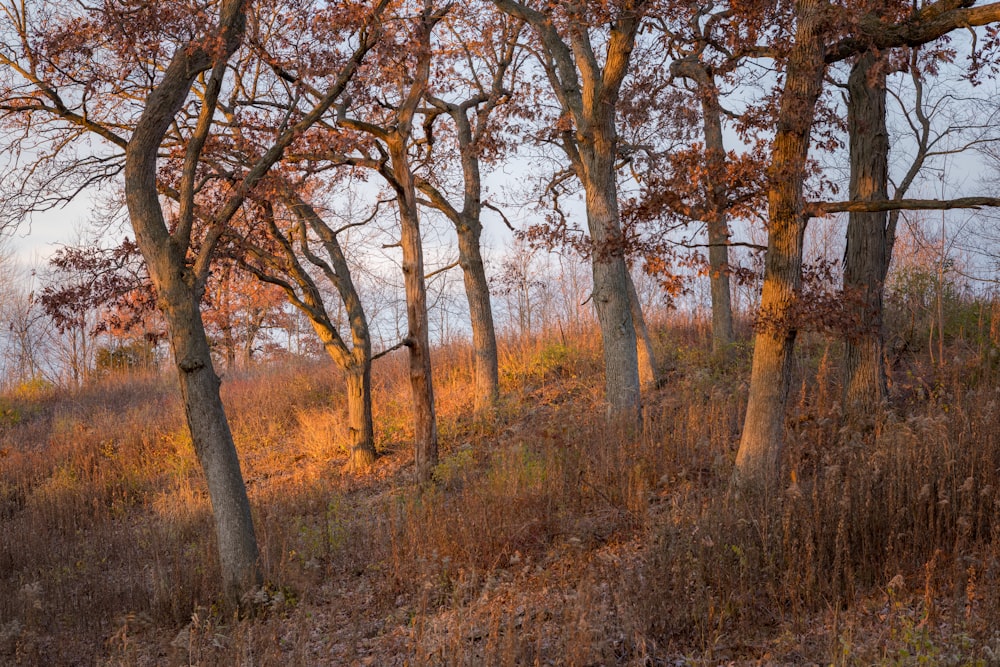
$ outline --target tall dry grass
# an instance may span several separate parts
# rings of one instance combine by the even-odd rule
[[[15,664],[420,664],[427,665],[808,663],[988,662],[1000,654],[1000,579],[996,513],[1000,499],[997,384],[988,357],[967,359],[967,368],[934,374],[914,363],[897,384],[898,404],[890,415],[864,424],[845,424],[838,413],[837,349],[820,337],[800,345],[795,399],[789,409],[784,488],[778,497],[750,501],[731,494],[729,482],[744,404],[749,353],[739,346],[725,363],[711,357],[696,325],[673,321],[657,331],[660,356],[671,371],[666,386],[649,394],[642,428],[611,427],[603,419],[597,337],[554,332],[527,342],[506,341],[501,349],[504,397],[493,416],[473,416],[470,399],[471,357],[461,345],[434,351],[442,450],[433,485],[424,489],[411,484],[406,357],[380,359],[375,375],[376,431],[382,455],[371,473],[347,476],[341,472],[345,440],[341,377],[326,363],[268,368],[226,378],[223,388],[253,507],[268,581],[254,617],[230,618],[218,615],[214,539],[207,497],[169,378],[112,378],[82,391],[3,399],[0,468],[0,662]]]

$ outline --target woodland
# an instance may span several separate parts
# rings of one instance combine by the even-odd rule
[[[467,0],[0,0],[0,312],[0,663],[16,665],[438,665],[1000,664],[1000,241],[995,184],[1000,176],[1000,4],[961,0]],[[86,210],[86,222],[31,268],[12,249],[17,236],[68,210]]]

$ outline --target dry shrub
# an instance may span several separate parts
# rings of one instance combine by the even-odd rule
[[[793,411],[784,473],[786,484],[780,496],[752,501],[732,496],[724,477],[701,487],[663,517],[632,589],[648,640],[666,653],[695,651],[706,659],[727,659],[733,655],[766,658],[763,648],[788,629],[800,636],[817,629],[824,638],[807,650],[798,644],[792,660],[828,661],[837,656],[877,655],[880,662],[894,655],[892,637],[882,637],[883,648],[873,654],[862,638],[856,648],[834,623],[824,628],[821,617],[831,609],[839,617],[891,590],[897,597],[882,619],[916,615],[909,630],[941,627],[942,635],[927,639],[927,646],[899,648],[900,655],[919,650],[940,660],[945,651],[933,643],[964,642],[964,657],[983,655],[991,640],[989,632],[1000,620],[996,596],[982,592],[1000,582],[998,527],[1000,448],[997,435],[998,410],[991,386],[968,392],[955,384],[935,399],[914,405],[904,418],[887,415],[872,428],[842,423],[831,409],[825,415],[814,392]],[[897,642],[914,642],[912,633]]]

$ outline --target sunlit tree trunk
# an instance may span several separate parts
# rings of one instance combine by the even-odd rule
[[[660,383],[659,368],[652,340],[631,273],[627,273],[629,303],[633,321],[635,326],[637,339],[637,352],[640,381],[643,386],[651,385],[656,386]]]
[[[592,268],[593,276],[593,300],[601,332],[604,351],[606,396],[612,412],[617,415],[638,414],[640,409],[640,386],[637,341],[629,295],[630,279],[624,255],[624,241],[620,227],[613,145],[614,137],[613,118],[606,118],[602,129],[611,136],[606,136],[590,150],[583,148],[584,180],[588,224],[593,244]]]
[[[371,359],[364,359],[346,369],[346,385],[348,416],[349,450],[348,470],[364,470],[371,466],[375,459],[374,436],[371,391]]]
[[[802,196],[814,109],[822,88],[825,69],[821,24],[822,14],[818,0],[803,0],[798,6],[798,21],[794,45],[789,57],[785,87],[781,97],[768,186],[769,235],[758,328],[755,338],[747,411],[736,463],[735,480],[738,487],[762,492],[772,492],[777,481],[784,434],[785,409],[790,385],[796,332],[795,323],[787,320],[800,293],[803,240],[806,222]]]
[[[476,225],[466,224],[458,229],[459,250],[459,262],[462,269],[466,295],[469,304],[474,356],[475,390],[474,408],[478,413],[494,406],[499,395],[498,351],[488,282],[482,256],[480,239],[482,228],[477,219]]]

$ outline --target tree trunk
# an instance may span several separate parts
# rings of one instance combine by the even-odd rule
[[[804,0],[797,5],[798,20],[795,43],[790,54],[784,90],[781,97],[771,165],[768,172],[769,235],[758,327],[755,341],[747,412],[736,462],[735,481],[739,488],[752,492],[769,493],[775,491],[783,442],[785,409],[790,385],[795,336],[794,307],[800,291],[803,242],[806,219],[803,212],[803,188],[814,108],[821,90],[825,69],[819,0]]]
[[[620,225],[614,157],[615,131],[613,113],[608,112],[611,118],[601,119],[603,127],[592,129],[597,136],[591,146],[581,147],[588,226],[593,244],[592,262],[593,280],[593,298],[602,338],[605,367],[606,395],[611,415],[616,417],[637,418],[641,415],[640,384],[636,334],[629,297],[630,278],[625,260],[624,239]]]
[[[726,165],[726,155],[721,121],[722,112],[714,82],[709,78],[707,83],[701,83],[702,95],[703,121],[706,145],[709,185],[709,215],[706,221],[709,244],[710,287],[712,303],[712,347],[715,354],[724,354],[730,347],[734,339],[729,270],[729,232],[727,219],[728,197],[728,187],[725,181]]]
[[[658,386],[660,382],[659,368],[649,331],[644,316],[639,298],[630,271],[627,275],[629,304],[637,336],[637,354],[640,382],[644,386]]]
[[[374,437],[371,396],[371,361],[367,359],[346,369],[346,379],[349,444],[350,448],[347,470],[365,470],[374,463],[376,456],[374,445]]]
[[[437,464],[438,437],[434,401],[429,339],[429,329],[423,256],[414,179],[409,166],[405,139],[398,132],[387,139],[397,196],[401,227],[400,243],[403,255],[402,269],[406,296],[410,377],[414,414],[415,440],[415,467],[417,480],[424,484],[430,480],[433,467]]]
[[[880,407],[888,393],[883,357],[883,290],[889,259],[888,216],[886,212],[862,213],[850,212],[848,224],[843,283],[846,307],[850,310],[847,320],[858,328],[845,334],[843,405],[847,417],[870,415]],[[848,119],[850,154],[850,200],[855,201],[879,201],[888,199],[887,165],[889,146],[886,115],[885,62],[870,51],[862,55],[853,66],[849,79]]]
[[[708,222],[710,286],[712,305],[712,350],[717,355],[726,354],[735,339],[731,298],[729,258],[729,230],[725,211],[717,210]]]
[[[171,303],[171,297],[161,298],[162,309],[170,327],[171,345],[179,377],[183,401],[194,448],[205,475],[215,520],[224,592],[230,601],[239,602],[246,594],[262,583],[258,549],[248,500],[239,461],[219,391],[221,382],[213,369],[209,345],[203,327],[196,299],[181,294],[180,303]]]
[[[462,269],[466,294],[469,305],[475,363],[475,391],[474,408],[478,414],[495,406],[499,393],[498,352],[489,288],[481,252],[481,224],[477,220],[474,224],[470,221],[458,228],[459,262]]]
[[[728,186],[726,179],[727,163],[722,123],[723,110],[719,101],[719,93],[715,81],[715,74],[710,65],[699,60],[699,56],[694,55],[675,60],[671,65],[671,72],[676,76],[687,78],[695,82],[701,102],[705,143],[706,222],[709,242],[709,274],[712,303],[712,339],[713,353],[726,353],[734,339],[729,271]]]

